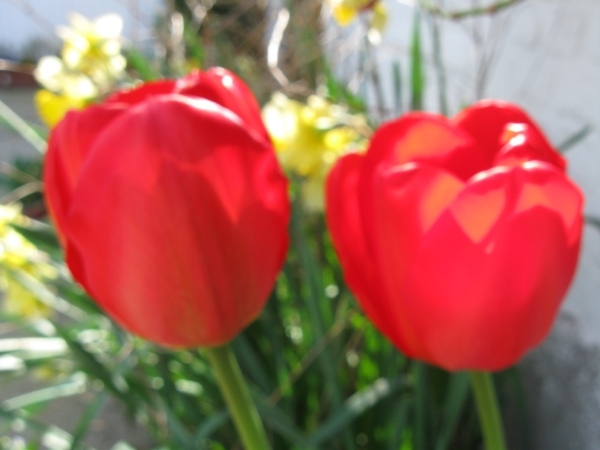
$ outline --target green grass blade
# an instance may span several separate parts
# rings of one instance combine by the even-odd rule
[[[12,228],[33,244],[39,249],[54,256],[60,255],[61,249],[54,228],[40,222],[35,222],[31,225],[26,227],[13,224],[9,224]]]
[[[66,382],[53,386],[29,392],[13,397],[2,402],[3,409],[10,411],[23,408],[36,404],[49,402],[58,398],[74,396],[82,393],[85,389],[85,378],[75,376]]]
[[[566,138],[563,142],[558,145],[557,148],[561,153],[565,153],[582,140],[586,138],[593,130],[593,126],[586,124],[579,130],[570,136]]]
[[[521,374],[519,367],[515,366],[507,370],[507,374],[514,396],[516,410],[521,438],[521,444],[523,449],[528,449],[533,448],[531,424],[528,413],[527,402],[527,397]]]
[[[197,447],[200,446],[202,441],[210,437],[212,434],[231,420],[228,410],[224,409],[214,414],[202,423],[200,425],[196,431],[194,435],[194,441]]]
[[[333,413],[322,426],[309,437],[306,444],[307,448],[312,448],[316,446],[321,445],[334,438],[340,431],[344,429],[355,419],[382,400],[392,395],[400,390],[405,384],[404,377],[400,377],[393,380],[389,380],[381,378],[359,392],[348,398],[343,407]]]
[[[86,313],[59,296],[50,291],[45,284],[33,276],[22,270],[9,270],[5,268],[7,275],[27,290],[34,294],[39,301],[59,312],[60,312],[75,320],[81,321],[86,319]]]
[[[232,347],[243,371],[247,373],[254,384],[256,384],[263,392],[267,394],[273,391],[274,385],[269,382],[270,378],[269,373],[260,360],[259,356],[254,349],[247,338],[244,334],[240,334],[232,343]]]
[[[0,100],[0,117],[11,129],[15,131],[36,149],[41,154],[45,153],[47,144],[45,140],[39,135],[37,131],[33,128],[24,120],[19,116],[9,107],[5,103]]]
[[[133,398],[126,393],[127,385],[125,381],[121,376],[120,379],[119,387],[115,381],[115,376],[113,371],[99,362],[94,355],[89,352],[78,342],[70,337],[68,332],[56,326],[56,330],[58,335],[63,338],[69,347],[74,358],[82,371],[91,377],[102,381],[105,387],[112,392],[115,396],[121,400],[129,407],[131,411],[135,410],[135,403]]]
[[[419,10],[415,8],[415,14],[413,23],[411,47],[410,59],[411,67],[411,110],[423,110],[423,98],[425,82],[425,77],[421,44],[421,26],[420,28],[421,19]]]
[[[183,450],[196,450],[195,442],[195,438],[187,429],[172,410],[166,403],[162,403],[161,408],[164,412],[166,416],[169,433],[173,440],[176,444],[175,448]]]
[[[442,412],[442,422],[435,449],[438,450],[447,450],[456,431],[457,425],[467,403],[470,391],[470,387],[469,378],[467,374],[463,372],[459,372],[451,375]]]
[[[296,427],[291,419],[279,408],[269,405],[266,400],[258,395],[252,395],[261,417],[270,427],[274,431],[295,445],[302,447],[307,445],[306,437],[301,430]]]
[[[403,112],[403,106],[402,83],[402,79],[401,66],[399,61],[395,61],[392,66],[392,70],[394,94],[394,99],[395,115],[400,116]]]
[[[108,397],[106,392],[100,392],[88,406],[82,415],[74,430],[73,430],[70,450],[77,450],[80,446],[82,440],[85,436],[92,422],[98,415],[105,403]]]
[[[309,247],[302,225],[301,214],[302,208],[301,204],[297,203],[293,207],[291,229],[292,241],[298,256],[299,261],[306,279],[308,294],[305,298],[305,304],[308,312],[314,343],[318,342],[325,336],[325,326],[320,307],[321,302],[329,302],[325,296],[321,273],[316,260]],[[342,404],[342,396],[336,373],[335,360],[331,355],[329,349],[324,347],[318,359],[332,403],[334,409],[340,408]],[[349,429],[342,429],[342,434],[346,447],[350,450],[356,447]],[[350,422],[343,422],[344,426],[348,426]]]
[[[413,367],[415,379],[415,410],[414,433],[414,450],[427,450],[429,447],[430,430],[429,413],[428,409],[432,398],[429,394],[428,369],[424,363],[419,362],[415,362]]]
[[[401,448],[403,438],[407,435],[406,431],[410,429],[409,419],[413,401],[410,394],[406,393],[401,396],[394,414],[393,415],[393,425],[394,431],[388,450],[397,450]]]

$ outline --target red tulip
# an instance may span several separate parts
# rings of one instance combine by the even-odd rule
[[[375,134],[366,155],[351,154],[341,159],[330,174],[327,185],[327,220],[347,281],[366,313],[379,329],[406,355],[452,370],[499,370],[513,364],[546,336],[574,274],[579,252],[582,227],[582,193],[564,173],[565,163],[533,121],[518,106],[496,101],[483,101],[467,109],[451,120],[433,114],[412,113],[382,126]]]
[[[288,248],[289,204],[286,181],[279,167],[271,144],[261,120],[259,106],[249,90],[235,75],[223,69],[213,69],[206,72],[196,72],[181,80],[148,83],[132,90],[118,93],[101,105],[70,113],[52,132],[45,164],[46,198],[66,252],[67,262],[74,276],[107,313],[129,331],[160,344],[173,347],[214,346],[228,342],[259,315],[272,289]]]

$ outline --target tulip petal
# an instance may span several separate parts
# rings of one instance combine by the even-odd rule
[[[176,92],[182,95],[201,97],[212,101],[237,114],[248,126],[250,130],[256,131],[270,143],[270,138],[262,120],[260,107],[251,91],[245,83],[232,72],[217,66],[206,71],[194,71],[177,82]]]
[[[382,293],[378,302],[380,309],[386,312],[387,320],[394,324],[383,329],[384,333],[409,355],[421,355],[427,351],[422,340],[414,332],[405,312],[405,288],[424,236],[448,207],[463,188],[463,182],[451,174],[437,167],[416,163],[409,163],[376,178],[372,210],[363,210],[363,217],[372,218],[374,230],[367,241],[373,258],[377,263],[377,274]]]
[[[497,153],[506,142],[502,139],[506,126],[510,123],[527,125],[536,138],[536,144],[552,150],[552,147],[534,121],[519,107],[511,103],[495,100],[483,100],[467,108],[452,119],[453,124],[470,134],[480,147],[481,152],[487,161],[487,167],[491,166]]]
[[[326,192],[326,217],[334,245],[344,271],[344,277],[368,316],[381,330],[388,330],[393,329],[394,325],[381,303],[383,297],[376,267],[372,256],[366,242],[359,205],[356,200],[361,168],[364,161],[364,155],[353,153],[340,158],[328,176]]]
[[[549,146],[546,140],[538,131],[524,124],[515,124],[511,123],[506,126],[501,138],[501,142],[506,142],[497,154],[493,164],[495,166],[505,165],[512,166],[535,160],[550,163],[563,172],[566,170],[566,161],[556,150]]]
[[[122,325],[145,338],[170,346],[219,345],[231,339],[259,314],[268,296],[286,253],[289,210],[287,183],[278,166],[271,148],[247,130],[238,117],[210,101],[179,96],[158,96],[131,108],[105,130],[95,143],[83,168],[68,216],[68,262],[81,267],[82,276],[98,302]]]
[[[45,188],[49,209],[53,218],[57,225],[57,231],[64,245],[65,240],[62,236],[66,226],[66,217],[72,201],[72,195],[79,178],[81,168],[88,155],[89,150],[104,128],[123,112],[125,108],[115,105],[105,106],[92,106],[78,112],[69,112],[53,131],[50,138],[45,159],[44,178]]]
[[[427,113],[410,113],[395,121],[390,122],[384,125],[374,134],[365,160],[364,171],[375,173],[377,165],[387,168],[411,162],[420,162],[438,166],[445,169],[460,178],[466,180],[476,173],[489,167],[489,162],[481,157],[471,137],[460,129],[454,126],[444,117]],[[372,182],[366,176],[362,191],[364,197],[370,197],[370,190],[367,185]]]
[[[582,198],[578,189],[557,170],[548,164],[536,163],[529,166],[494,172],[489,176],[468,184],[423,240],[418,256],[414,260],[405,290],[404,310],[408,319],[426,345],[431,361],[449,370],[471,369],[484,370],[500,370],[510,365],[545,337],[574,273],[580,242],[581,217],[572,211],[580,211]],[[485,217],[486,234],[473,237],[473,229],[466,225],[467,219],[476,221],[479,216]],[[487,224],[491,214],[495,223]],[[548,199],[561,198],[558,204]],[[478,224],[473,227],[477,230],[483,225]],[[500,201],[498,192],[504,193]]]

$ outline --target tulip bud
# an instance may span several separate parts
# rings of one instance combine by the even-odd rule
[[[516,105],[495,101],[483,101],[465,110],[452,120],[432,114],[412,113],[382,126],[374,135],[366,155],[348,155],[338,161],[327,181],[327,220],[347,281],[365,312],[382,332],[406,355],[452,370],[500,370],[513,364],[547,335],[575,272],[581,241],[583,194],[565,174],[565,161],[549,143],[533,121]]]
[[[287,228],[290,210],[286,180],[279,167],[271,144],[261,120],[259,106],[249,90],[235,75],[223,69],[212,69],[206,72],[195,72],[178,82],[168,80],[144,84],[132,90],[117,93],[103,104],[68,114],[52,132],[45,164],[46,199],[66,252],[66,259],[74,277],[112,318],[128,330],[154,342],[171,347],[215,346],[228,342],[259,315],[272,289],[288,248]]]

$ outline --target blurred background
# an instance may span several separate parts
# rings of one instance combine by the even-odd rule
[[[519,103],[532,115],[557,147],[565,151],[570,174],[586,193],[586,213],[589,218],[578,275],[549,339],[522,362],[523,394],[527,404],[528,447],[537,450],[594,450],[600,447],[600,227],[600,98],[600,3],[596,0],[444,0],[418,1],[384,0],[388,23],[368,39],[363,39],[371,25],[363,16],[342,28],[334,19],[331,6],[316,0],[265,0],[259,1],[201,0],[105,0],[97,3],[84,0],[0,0],[0,100],[34,128],[43,128],[32,99],[39,86],[32,74],[40,57],[59,54],[62,44],[55,28],[68,25],[71,11],[91,19],[113,12],[123,18],[122,45],[131,68],[141,74],[146,69],[174,77],[195,68],[222,65],[234,71],[247,81],[262,104],[269,101],[271,92],[280,91],[291,98],[304,99],[335,78],[348,104],[359,99],[373,126],[411,109],[423,109],[451,116],[478,99],[492,97]],[[90,429],[88,445],[107,450],[125,437],[133,448],[152,448],[151,435],[128,419],[121,404],[110,402]],[[0,162],[27,174],[31,164],[39,164],[39,153],[33,144],[9,127],[0,127]],[[89,392],[52,403],[43,417],[71,430],[95,393]],[[5,400],[32,389],[37,381],[0,376],[0,399]],[[524,419],[508,407],[508,420],[513,428],[522,428]],[[0,202],[14,201],[14,186],[4,183]],[[0,324],[0,334],[20,336],[10,324]],[[34,216],[39,205],[29,203],[30,213]],[[149,68],[139,62],[140,56],[151,62]]]

